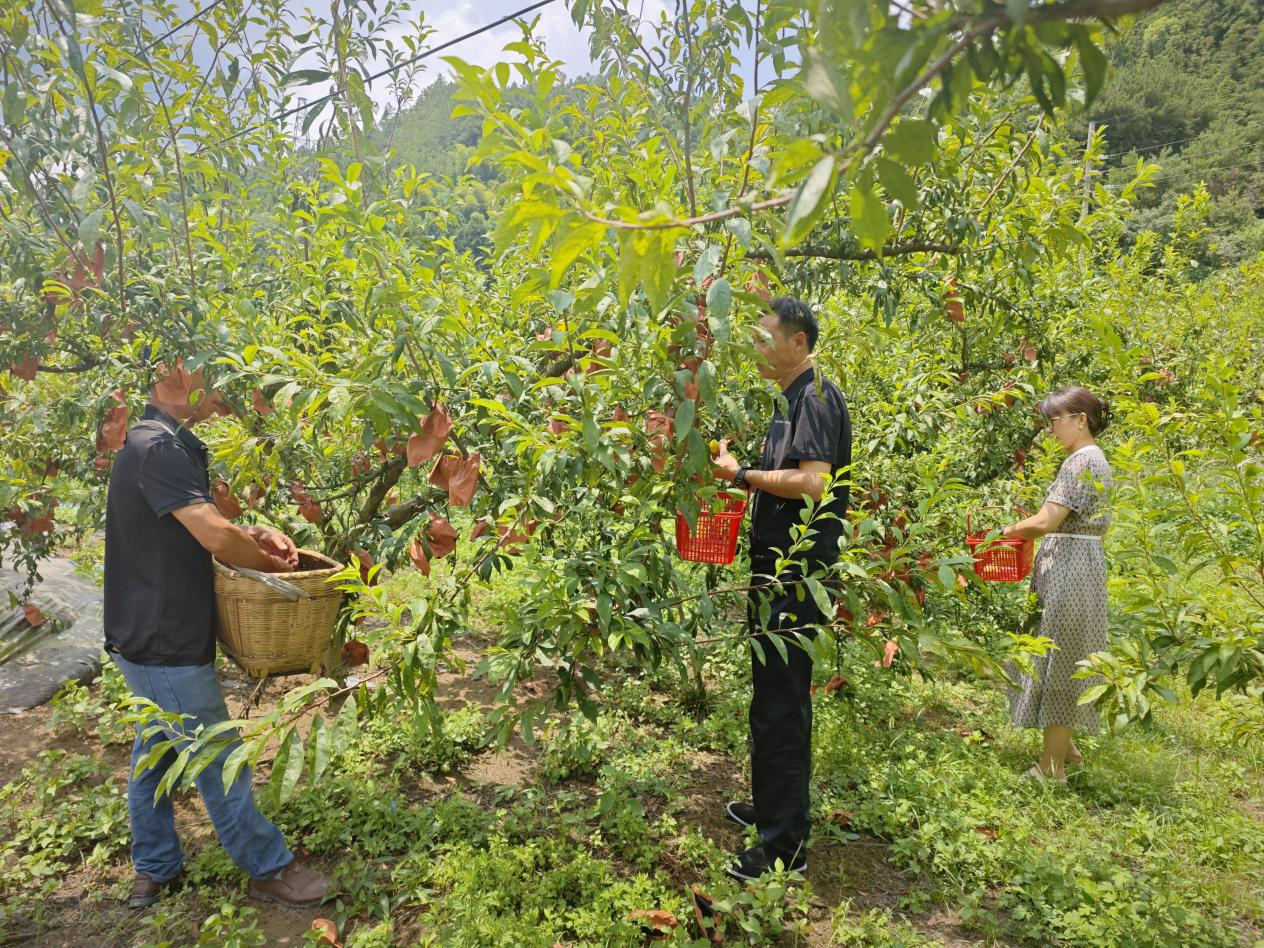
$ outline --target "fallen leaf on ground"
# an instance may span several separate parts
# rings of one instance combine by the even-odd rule
[[[333,948],[342,948],[342,944],[337,937],[337,928],[333,921],[321,918],[317,918],[312,921],[311,926],[311,930],[319,933],[319,944],[325,944],[333,946]]]
[[[844,828],[848,827],[855,818],[855,813],[846,809],[837,807],[830,810],[826,817],[826,821],[834,825]]]
[[[664,910],[654,909],[655,910],[638,909],[629,913],[626,917],[626,921],[641,922],[646,928],[659,933],[666,933],[677,927],[679,923],[675,915]]]
[[[23,605],[23,611],[27,622],[33,627],[38,627],[42,625],[47,621],[45,616],[39,608],[33,604],[29,603]]]

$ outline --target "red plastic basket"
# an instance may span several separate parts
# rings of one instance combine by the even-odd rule
[[[997,582],[1019,582],[1029,574],[1032,567],[1034,547],[1032,541],[1021,538],[996,538],[989,542],[986,538],[988,531],[972,531],[972,514],[968,514],[966,544],[973,556],[975,573],[984,581]],[[998,506],[985,506],[981,510],[1004,509]],[[1025,518],[1028,514],[1024,508],[1016,508]]]
[[[734,560],[740,531],[747,505],[747,497],[723,494],[725,505],[722,511],[713,513],[707,509],[700,510],[694,531],[690,532],[687,521],[683,514],[678,513],[676,524],[676,542],[681,558],[687,561],[720,564],[731,564]]]

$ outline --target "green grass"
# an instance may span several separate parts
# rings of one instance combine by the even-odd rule
[[[1164,710],[1150,729],[1131,728],[1082,741],[1087,767],[1064,788],[1027,782],[1019,776],[1038,752],[1038,734],[1008,729],[1001,690],[942,670],[934,681],[874,669],[866,652],[845,646],[840,659],[850,684],[816,700],[813,884],[739,889],[721,875],[726,853],[740,842],[712,813],[723,789],[745,787],[747,661],[738,648],[712,654],[707,669],[712,711],[700,719],[682,711],[677,676],[611,676],[597,721],[558,719],[538,736],[522,786],[479,784],[465,775],[485,748],[487,714],[473,707],[449,716],[439,736],[392,715],[372,719],[320,786],[304,788],[274,815],[291,842],[334,867],[339,900],[328,908],[348,945],[640,945],[644,937],[635,910],[664,909],[681,921],[666,943],[691,944],[688,883],[697,881],[726,908],[728,944],[933,945],[942,933],[931,920],[945,917],[979,944],[1170,945],[1252,945],[1264,934],[1264,749],[1234,744],[1224,736],[1225,710],[1207,696]],[[6,831],[2,921],[8,931],[29,934],[60,923],[55,897],[62,877],[88,873],[88,888],[124,888],[128,876],[122,772],[93,761],[93,748],[114,722],[91,705],[117,690],[110,680],[62,700],[61,728],[82,732],[84,753],[48,753],[1,793]],[[141,920],[136,942],[261,944],[258,914],[243,900],[244,883],[216,843],[191,848],[188,871],[197,888]],[[900,883],[886,905],[869,903],[861,852],[878,852],[876,868]],[[89,900],[88,922],[101,936],[129,930],[107,899]],[[502,588],[475,597],[488,626],[513,594]],[[417,577],[392,578],[407,596],[424,591]],[[704,760],[719,784],[701,787],[697,762]],[[422,776],[449,781],[450,790],[419,789]],[[844,828],[825,819],[836,808],[851,814]]]

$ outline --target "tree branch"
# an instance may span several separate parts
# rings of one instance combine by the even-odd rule
[[[840,247],[835,248],[804,246],[785,251],[783,256],[860,261],[872,261],[889,257],[907,255],[917,253],[933,253],[959,255],[969,252],[972,248],[959,244],[950,244],[927,241],[909,241],[893,243],[883,248],[880,253],[870,250],[860,250]]]
[[[894,98],[869,133],[849,150],[851,154],[838,170],[842,176],[876,147],[885,133],[907,102],[946,68],[959,54],[976,40],[1014,21],[1005,9],[999,9],[995,14],[967,29],[971,19],[964,18],[955,26],[964,31],[953,45],[932,62],[925,70]],[[1110,19],[1155,8],[1166,0],[1095,0],[1089,3],[1059,3],[1031,9],[1026,15],[1025,24],[1074,19]],[[747,213],[784,206],[790,203],[794,196],[794,191],[745,207],[740,204],[700,216],[648,223],[607,219],[584,210],[586,219],[618,229],[645,230],[661,230],[692,227],[724,220]]]

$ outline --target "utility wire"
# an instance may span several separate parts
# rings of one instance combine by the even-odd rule
[[[196,11],[189,17],[150,43],[141,50],[141,54],[146,54],[184,27],[194,22],[224,3],[226,0],[214,0],[205,7]]]
[[[1119,157],[1131,154],[1156,150],[1174,145],[1183,144],[1194,141],[1202,136],[1200,135],[1169,141],[1140,146],[1121,151],[1109,153],[1100,156],[1104,159]],[[1243,128],[1250,128],[1264,125],[1264,122],[1257,121],[1244,123],[1236,127]]]
[[[551,4],[556,0],[539,0],[532,4],[485,25],[368,76],[363,80],[366,87],[375,80],[391,74],[453,46],[503,25],[525,14]],[[199,149],[198,153],[225,144],[268,125],[321,105],[345,93],[347,87],[339,87],[318,99],[293,107],[271,116],[258,123],[239,130]]]

